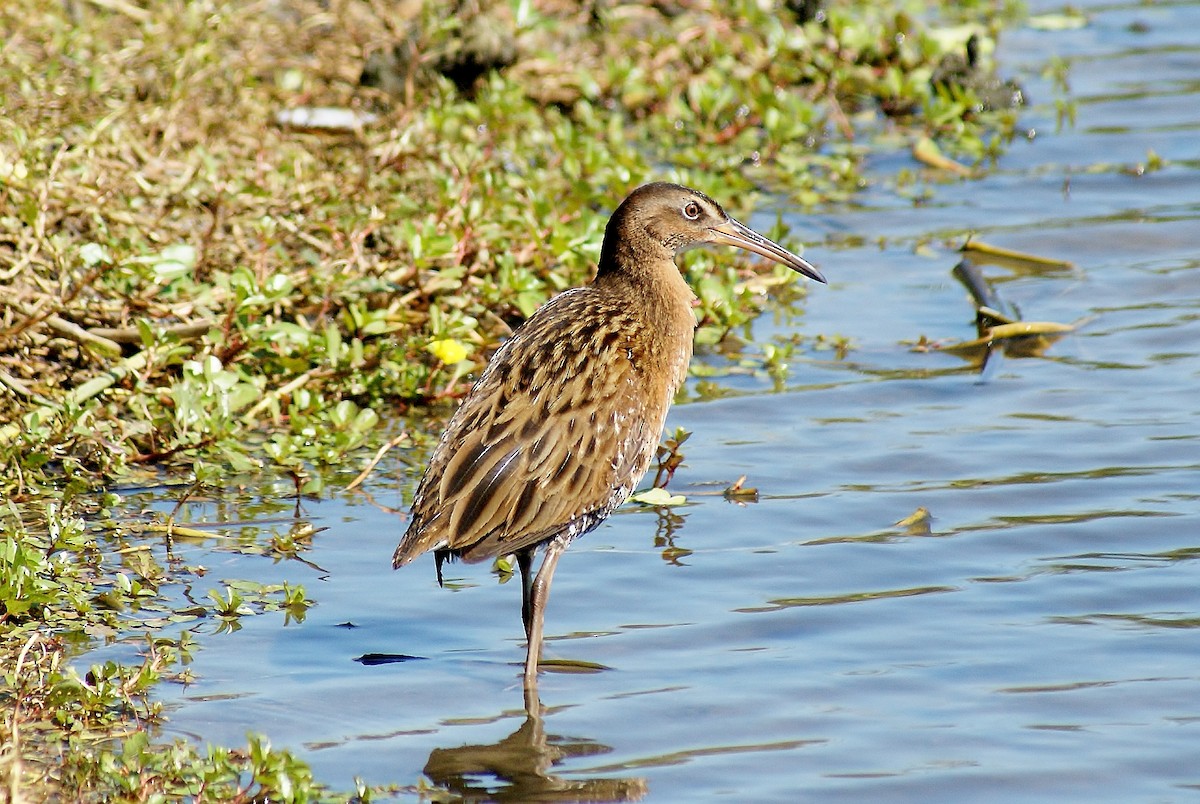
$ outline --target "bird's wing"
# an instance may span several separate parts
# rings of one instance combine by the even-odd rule
[[[645,473],[660,435],[673,388],[655,391],[653,379],[644,376],[627,345],[629,330],[640,326],[626,311],[614,310],[609,317],[583,314],[589,300],[585,289],[562,294],[532,317],[498,352],[447,427],[415,496],[410,526],[396,552],[393,563],[399,567],[429,549],[446,549],[467,561],[478,561],[530,547],[561,533],[579,535],[594,527],[626,498]]]

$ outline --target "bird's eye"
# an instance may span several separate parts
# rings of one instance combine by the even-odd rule
[[[701,213],[701,208],[699,204],[694,201],[690,201],[684,206],[682,211],[684,216],[690,220],[695,220],[699,218]]]

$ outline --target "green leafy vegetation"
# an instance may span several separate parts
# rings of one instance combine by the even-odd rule
[[[25,517],[13,503],[0,511],[0,663],[0,698],[4,703],[0,758],[8,800],[166,801],[188,796],[211,801],[312,800],[323,795],[302,763],[251,735],[246,749],[200,748],[180,740],[166,745],[150,739],[150,732],[163,719],[162,707],[150,694],[157,683],[188,683],[194,624],[210,622],[214,631],[237,630],[241,617],[282,611],[286,621],[301,620],[311,604],[301,587],[236,580],[214,582],[203,601],[193,604],[167,590],[204,584],[205,569],[180,562],[166,545],[149,545],[139,527],[115,524],[103,506],[89,495],[48,502],[44,510]],[[116,640],[141,647],[139,662],[104,661],[83,671],[68,661],[77,648],[95,640]]]
[[[983,170],[1011,138],[1015,112],[990,100],[984,46],[1016,10],[991,4],[833,2],[808,19],[791,2],[560,3],[553,0],[467,3],[450,15],[442,3],[333,2],[129,2],[11,0],[0,8],[7,39],[0,56],[0,454],[0,649],[4,669],[0,780],[11,799],[291,801],[324,797],[301,762],[255,738],[237,751],[157,741],[153,685],[186,678],[190,631],[197,621],[230,631],[247,615],[300,619],[311,604],[302,588],[224,578],[181,607],[164,591],[203,577],[161,549],[181,531],[170,518],[138,528],[113,522],[105,488],[148,467],[198,487],[261,471],[289,480],[297,494],[320,494],[335,467],[387,438],[380,421],[460,396],[499,340],[550,295],[586,280],[599,250],[607,212],[634,186],[652,179],[672,179],[704,189],[741,217],[770,204],[807,208],[851,197],[867,184],[866,157],[928,138],[952,158]],[[699,295],[699,350],[720,358],[703,362],[701,393],[714,392],[721,372],[760,372],[782,387],[788,364],[804,349],[849,349],[838,335],[754,345],[750,325],[762,309],[790,310],[806,291],[784,270],[764,271],[732,253],[688,256],[686,269]],[[68,658],[96,640],[145,634],[141,663],[109,663],[80,675]],[[312,534],[300,528],[237,542],[237,549],[287,561],[306,551]],[[279,116],[315,106],[347,110],[349,123],[324,128]],[[661,457],[681,459],[678,433]],[[799,248],[781,223],[771,235]],[[934,170],[931,180],[963,180]]]

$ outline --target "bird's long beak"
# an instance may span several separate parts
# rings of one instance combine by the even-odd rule
[[[764,237],[731,217],[724,223],[708,228],[711,235],[711,242],[740,248],[753,252],[790,268],[818,282],[826,283],[826,279],[817,268],[802,258],[769,239]]]

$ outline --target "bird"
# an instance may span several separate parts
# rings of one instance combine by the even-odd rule
[[[570,543],[598,526],[627,499],[647,472],[661,437],[670,403],[685,377],[693,349],[695,296],[674,260],[681,251],[700,245],[729,245],[753,252],[823,284],[826,280],[814,265],[729,216],[717,202],[698,190],[659,181],[638,187],[615,209],[608,222],[592,283],[561,292],[542,305],[498,348],[446,426],[414,495],[408,527],[393,555],[394,570],[433,550],[439,585],[445,560],[473,563],[513,555],[520,572],[526,649],[523,681],[527,693],[536,688],[546,605],[556,565]],[[536,576],[531,572],[538,549],[545,553]]]

